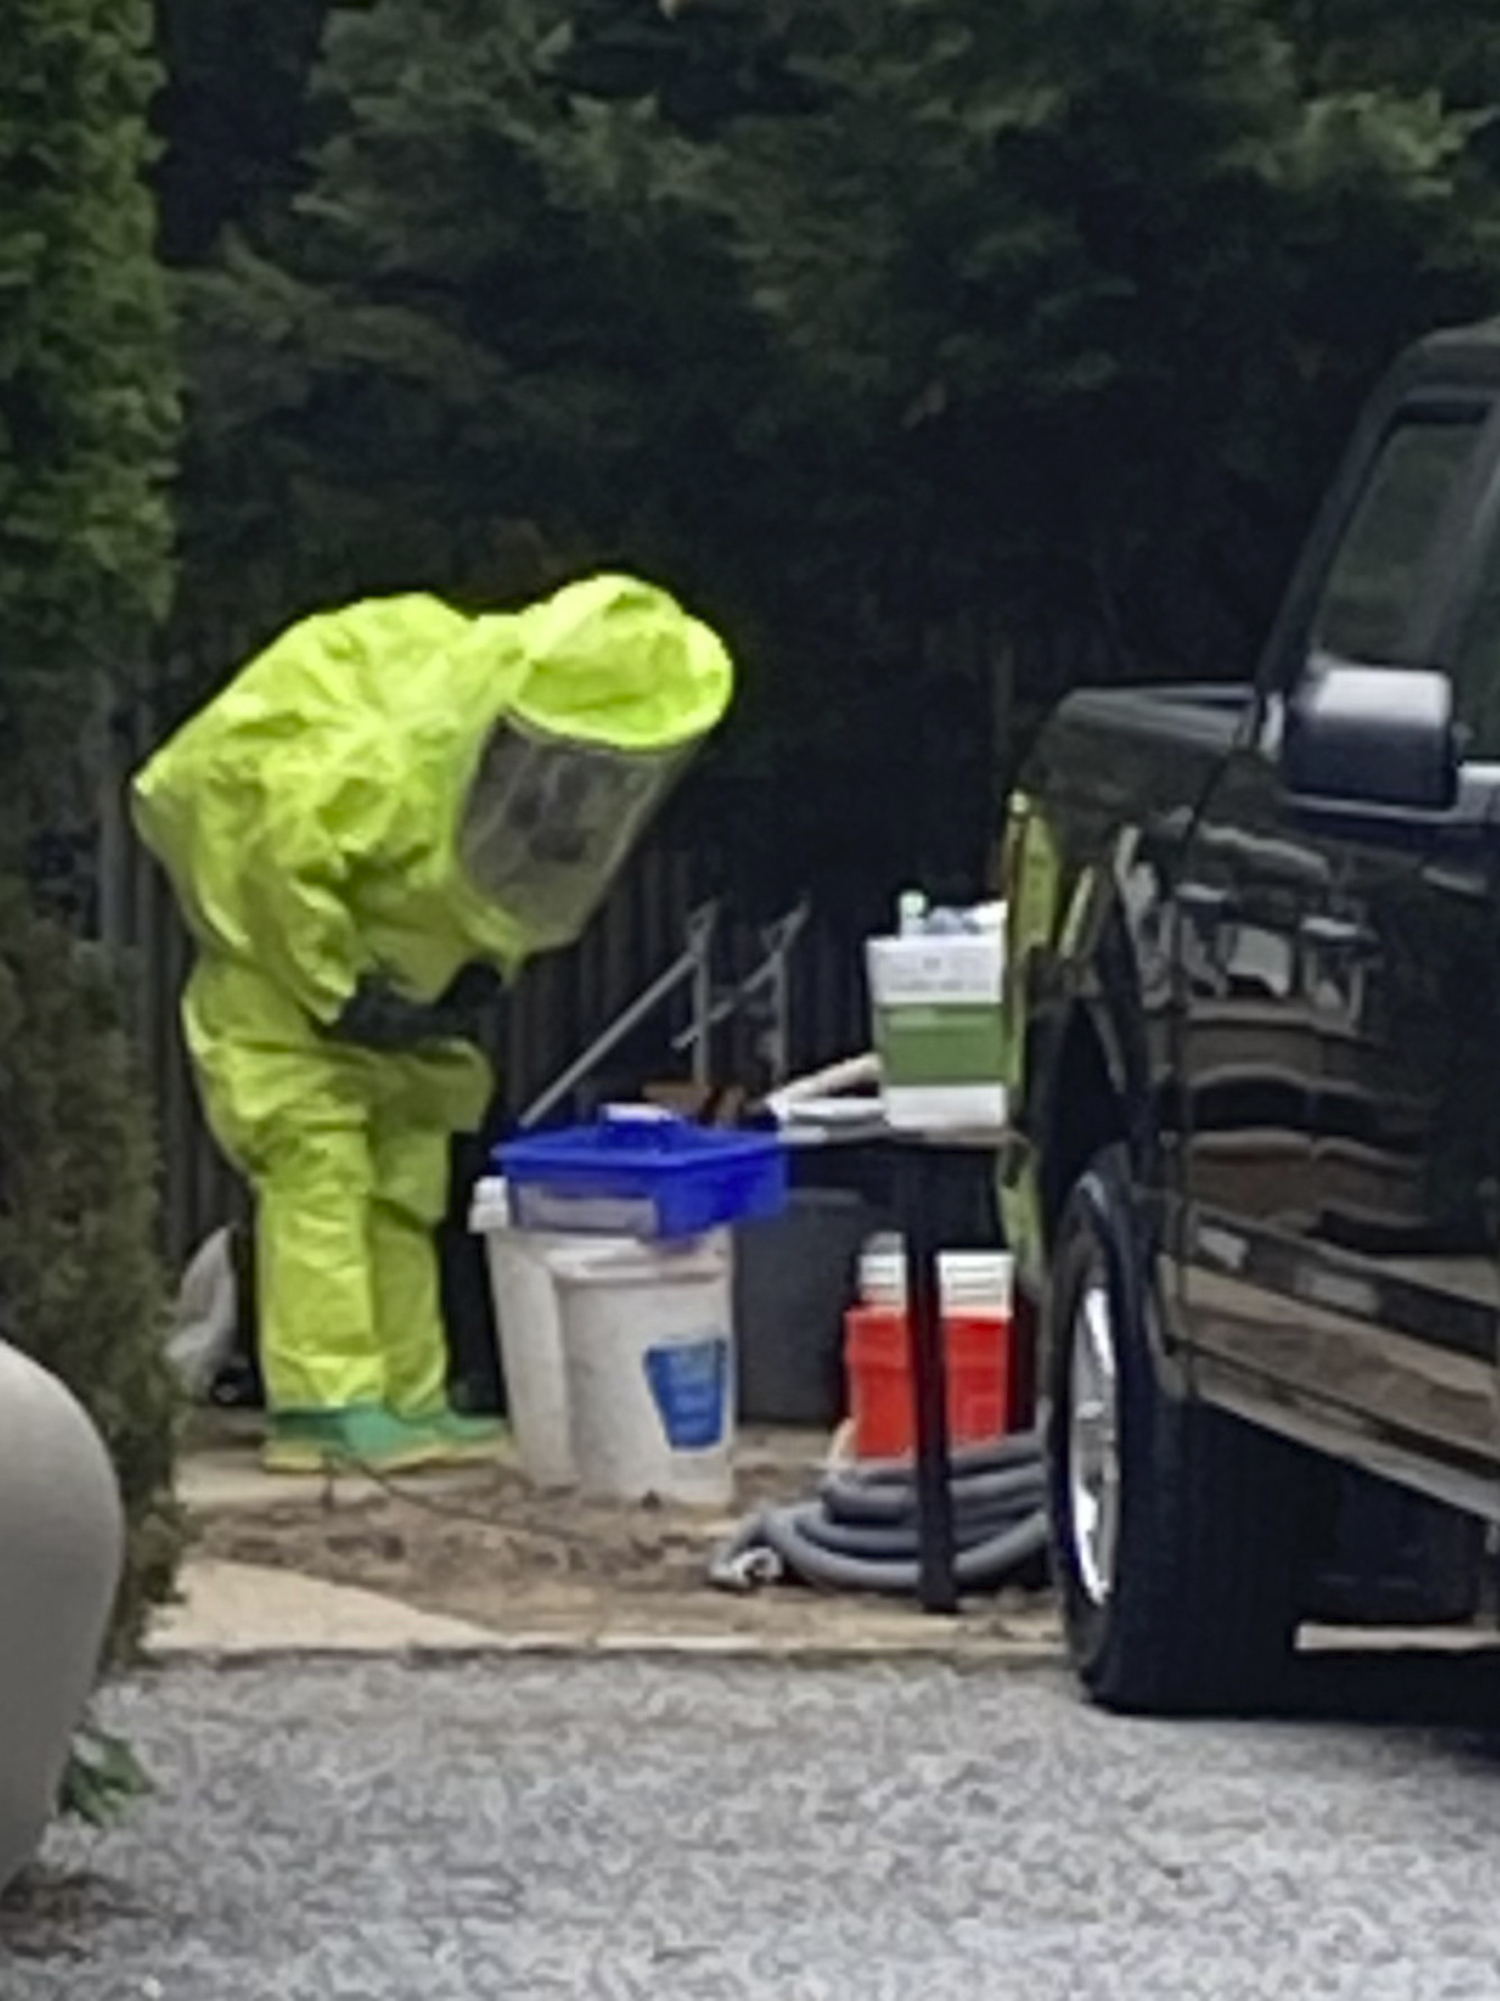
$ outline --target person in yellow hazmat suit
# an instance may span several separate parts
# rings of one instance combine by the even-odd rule
[[[517,614],[469,616],[428,595],[376,600],[305,619],[272,644],[177,733],[134,780],[134,811],[142,838],[166,868],[199,950],[183,1003],[187,1041],[213,1131],[256,1189],[261,1356],[269,1409],[268,1466],[297,1472],[342,1459],[391,1470],[469,1457],[493,1448],[496,1429],[450,1410],[434,1227],[446,1207],[452,1135],[479,1127],[494,1084],[487,1063],[462,1033],[450,996],[476,964],[511,978],[527,957],[575,941],[645,823],[731,699],[732,665],[722,640],[658,587],[612,574],[580,582]]]

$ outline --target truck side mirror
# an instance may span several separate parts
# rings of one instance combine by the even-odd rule
[[[1446,675],[1434,670],[1357,666],[1316,658],[1287,705],[1281,754],[1282,772],[1289,791],[1299,799],[1436,814],[1453,808],[1458,792],[1460,762],[1451,684]]]

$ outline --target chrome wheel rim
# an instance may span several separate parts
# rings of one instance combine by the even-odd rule
[[[1087,1598],[1097,1607],[1106,1604],[1113,1589],[1120,1517],[1117,1353],[1110,1296],[1102,1275],[1089,1278],[1080,1294],[1072,1320],[1068,1426],[1068,1487],[1070,1536],[1076,1573]]]

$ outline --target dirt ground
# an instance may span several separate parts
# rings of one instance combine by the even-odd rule
[[[412,1605],[503,1632],[757,1636],[769,1644],[922,1646],[926,1639],[950,1652],[956,1641],[1042,1641],[1052,1628],[1045,1600],[1024,1592],[976,1602],[955,1622],[925,1619],[911,1600],[817,1592],[786,1583],[743,1596],[711,1588],[706,1575],[710,1554],[743,1516],[766,1502],[802,1499],[812,1494],[829,1442],[820,1434],[777,1433],[748,1436],[739,1449],[737,1509],[722,1519],[660,1505],[620,1506],[536,1493],[512,1466],[489,1469],[440,1483],[395,1478],[378,1490],[307,1486],[291,1494],[272,1480],[233,1507],[195,1507],[195,1555],[284,1569],[381,1593]]]

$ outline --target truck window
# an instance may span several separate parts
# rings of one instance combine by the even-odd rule
[[[1449,666],[1454,686],[1455,713],[1463,731],[1463,755],[1474,760],[1500,761],[1500,538],[1492,537],[1484,559],[1475,595]]]
[[[1358,664],[1409,664],[1406,649],[1427,560],[1446,509],[1472,459],[1487,412],[1479,408],[1404,419],[1391,431],[1368,477],[1327,578],[1311,632],[1313,649]]]

